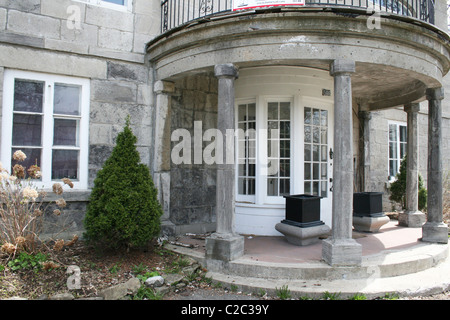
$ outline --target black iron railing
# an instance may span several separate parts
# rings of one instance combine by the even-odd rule
[[[429,23],[434,24],[434,0],[306,0],[305,5],[300,7],[345,7],[357,9],[365,9],[368,14],[375,12],[395,14],[397,15],[416,18]],[[161,5],[161,31],[162,33],[191,22],[199,21],[223,14],[228,13],[232,11],[232,0],[162,0]],[[286,8],[295,9],[295,6],[284,7]],[[235,11],[238,12],[246,12],[244,11]]]

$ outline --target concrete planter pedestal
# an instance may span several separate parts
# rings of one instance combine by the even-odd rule
[[[326,235],[330,232],[330,228],[324,224],[316,226],[308,227],[304,228],[280,222],[281,223],[276,224],[275,229],[281,233],[285,235],[287,241],[292,244],[299,246],[305,246],[310,245],[316,243],[320,241],[320,237]]]

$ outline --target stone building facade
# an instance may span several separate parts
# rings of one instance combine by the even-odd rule
[[[25,84],[34,83],[45,83],[46,87],[37,89],[46,102],[52,98],[53,83],[66,83],[77,86],[87,97],[82,103],[85,111],[72,119],[81,121],[75,125],[79,135],[76,142],[68,142],[68,149],[78,150],[77,177],[72,180],[77,181],[74,189],[66,192],[65,198],[69,205],[66,211],[68,219],[64,221],[67,236],[82,232],[84,211],[96,174],[114,147],[116,135],[124,128],[126,115],[130,115],[134,132],[138,138],[137,146],[143,162],[150,165],[153,145],[152,94],[152,75],[145,57],[145,44],[159,33],[159,6],[145,0],[119,2],[114,1],[29,0],[13,1],[0,1],[0,76],[2,100],[2,149],[1,160],[6,168],[10,162],[12,113],[12,98],[15,93],[13,79],[23,79]],[[45,142],[43,137],[41,141],[17,141],[18,147],[27,147],[26,150],[43,150]],[[51,187],[50,169],[46,169],[44,187]],[[44,119],[44,127],[33,127],[43,133],[48,126]],[[64,119],[67,115],[54,113],[54,119]],[[52,156],[51,146],[40,154]],[[5,128],[5,121],[9,123],[8,133]],[[4,120],[7,112],[10,120]],[[87,81],[82,86],[79,81]]]
[[[162,232],[167,235],[216,231],[208,243],[213,258],[232,259],[242,251],[242,234],[280,235],[274,227],[284,216],[284,195],[301,193],[316,194],[322,197],[321,219],[335,232],[324,250],[324,258],[332,264],[342,263],[342,252],[349,252],[347,263],[360,263],[360,250],[351,239],[351,196],[356,191],[384,192],[384,210],[391,211],[386,189],[399,166],[399,160],[409,146],[418,162],[410,168],[412,178],[417,171],[429,182],[431,172],[432,187],[450,167],[450,113],[448,98],[441,100],[440,90],[449,88],[450,49],[445,1],[421,1],[421,8],[393,0],[390,7],[355,7],[347,0],[331,2],[308,1],[302,6],[266,7],[243,11],[232,11],[232,1],[207,0],[178,5],[170,0],[0,0],[1,162],[8,167],[13,149],[22,148],[39,155],[43,170],[42,186],[46,187],[65,170],[73,175],[76,185],[65,197],[69,201],[67,235],[82,231],[82,219],[95,176],[114,146],[115,139],[129,114],[142,161],[150,167],[164,209]],[[276,136],[237,136],[232,152],[226,148],[222,161],[235,154],[238,164],[218,161],[217,138],[222,133],[223,142],[229,141],[226,129],[278,129]],[[442,210],[431,208],[433,228],[441,229]],[[35,130],[42,138],[25,139],[20,130]],[[43,109],[34,107],[30,94],[42,103]],[[277,170],[269,173],[265,163],[276,164]],[[406,143],[405,136],[417,138],[418,144]],[[439,148],[429,152],[428,139]],[[208,151],[215,161],[204,161]],[[439,113],[429,115],[429,105]],[[393,11],[394,4],[407,12]],[[434,200],[438,191],[428,190]],[[374,18],[380,28],[369,25]],[[413,198],[408,205],[415,213]],[[27,102],[29,107],[14,102]]]

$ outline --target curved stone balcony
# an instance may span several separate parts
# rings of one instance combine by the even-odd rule
[[[381,109],[424,100],[426,88],[442,87],[442,78],[449,70],[450,56],[449,35],[433,25],[416,18],[391,14],[377,16],[378,29],[370,26],[372,17],[365,9],[334,7],[332,11],[314,9],[304,7],[297,10],[271,12],[219,15],[216,20],[211,16],[207,22],[185,25],[162,34],[148,44],[147,50],[158,80],[168,80],[186,73],[212,71],[215,64],[232,63],[241,68],[272,65],[285,65],[309,67],[328,70],[331,62],[336,59],[346,59],[355,61],[356,71],[352,76],[353,98],[365,104],[369,110]]]

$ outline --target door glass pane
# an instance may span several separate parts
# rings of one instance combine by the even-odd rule
[[[311,145],[309,144],[305,144],[304,147],[304,161],[311,161]]]
[[[304,184],[304,193],[307,194],[311,194],[311,182],[307,181],[305,181]]]
[[[267,196],[279,196],[290,193],[290,159],[291,155],[290,148],[290,131],[291,127],[290,118],[291,109],[290,111],[291,102],[269,102],[267,105],[268,118],[267,122],[267,126],[269,130],[268,135],[267,155],[269,162],[268,170],[267,174],[269,178],[267,180]]]
[[[274,178],[270,178],[268,179],[267,180],[267,190],[268,196],[278,196],[278,179]]]
[[[53,150],[52,161],[52,179],[56,179],[69,178],[74,180],[78,179],[78,157],[79,151],[75,150]]]
[[[78,120],[60,119],[54,119],[54,139],[53,144],[56,145],[77,146],[78,141],[77,137],[78,133]]]
[[[63,84],[55,84],[54,91],[54,114],[79,115],[80,113],[80,91],[81,93],[80,87],[76,86],[71,86]]]
[[[287,195],[291,194],[290,193],[290,180],[288,179],[280,179],[280,196]]]
[[[42,115],[18,114],[13,114],[13,121],[12,144],[14,146],[41,146],[42,119]]]
[[[25,80],[15,79],[14,88],[14,111],[41,113],[43,106],[43,102],[44,82]]]
[[[238,128],[244,130],[239,133],[237,149],[238,159],[237,169],[238,173],[238,194],[243,195],[254,195],[255,191],[256,161],[256,134],[254,130],[256,127],[256,106],[254,103],[244,104],[238,105]]]
[[[319,108],[314,108],[304,107],[305,123],[304,130],[305,134],[304,155],[304,192],[307,194],[319,195],[327,198],[328,178],[328,112]]]

